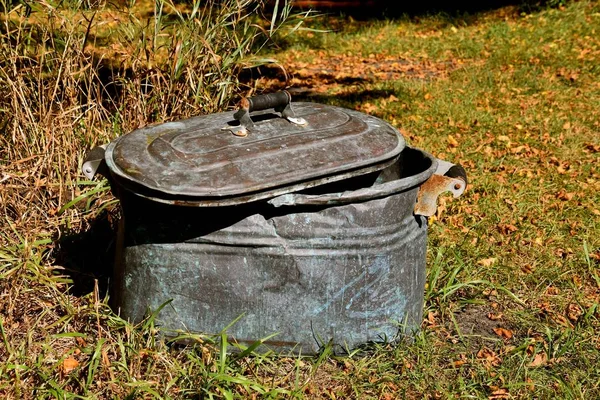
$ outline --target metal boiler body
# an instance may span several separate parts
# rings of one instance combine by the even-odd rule
[[[365,165],[353,165],[347,169],[317,177],[304,178],[247,192],[219,197],[213,194],[182,196],[172,193],[164,195],[141,178],[128,182],[119,168],[115,146],[109,146],[106,157],[111,171],[112,185],[121,201],[123,213],[112,297],[123,317],[136,321],[163,305],[157,320],[164,333],[175,335],[177,331],[216,334],[226,327],[230,339],[248,345],[263,339],[262,348],[312,355],[330,342],[339,354],[370,342],[393,342],[403,335],[411,335],[418,329],[422,319],[427,238],[427,217],[438,194],[447,189],[457,196],[465,190],[466,176],[445,176],[439,173],[442,162],[419,150],[406,147],[400,138],[401,146],[389,145],[397,153]],[[431,188],[423,189],[435,176],[444,177]],[[310,122],[310,115],[298,113]],[[418,207],[430,209],[419,214]],[[254,127],[248,128],[248,136],[252,135]],[[156,139],[150,131],[146,136]]]

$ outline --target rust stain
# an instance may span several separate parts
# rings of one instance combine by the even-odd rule
[[[437,210],[437,200],[440,195],[445,192],[448,191],[452,192],[455,198],[461,195],[466,188],[466,182],[460,178],[454,178],[441,175],[433,175],[420,187],[414,211],[416,215],[422,215],[428,217],[433,216]]]

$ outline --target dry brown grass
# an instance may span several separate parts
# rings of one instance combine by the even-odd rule
[[[162,387],[162,395],[180,396],[184,391],[211,393],[210,382],[200,386],[182,375],[189,366],[190,354],[169,354],[169,350],[154,344],[154,329],[151,321],[137,329],[113,315],[97,289],[86,297],[74,297],[67,290],[73,281],[60,264],[60,247],[65,236],[87,231],[107,204],[111,216],[117,209],[105,183],[87,181],[79,171],[86,150],[142,125],[222,110],[237,96],[254,90],[240,83],[238,75],[245,67],[270,61],[257,58],[255,53],[283,30],[289,34],[299,20],[281,8],[277,19],[265,19],[261,1],[239,0],[178,4],[169,1],[141,2],[135,8],[117,7],[108,2],[52,1],[28,2],[30,7],[3,0],[0,5],[5,11],[0,17],[0,341],[0,398],[68,397],[70,392],[101,398],[121,398],[137,393],[156,393],[154,387]],[[192,362],[200,364],[199,375],[216,371],[215,362],[199,350]],[[291,27],[284,26],[287,20],[294,21]],[[96,255],[81,254],[91,260]]]

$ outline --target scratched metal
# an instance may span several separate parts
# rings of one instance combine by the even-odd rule
[[[224,206],[262,199],[382,169],[392,164],[406,145],[402,135],[385,121],[358,112],[337,107],[311,103],[293,103],[295,115],[308,121],[304,126],[296,125],[275,114],[264,111],[251,114],[255,124],[246,137],[235,136],[227,128],[239,123],[230,112],[197,117],[136,130],[115,140],[106,149],[105,158],[114,180],[121,186],[135,194],[165,203],[193,206]]]
[[[217,209],[204,207],[193,208],[163,204],[140,198],[126,191],[121,197],[124,221],[118,245],[120,257],[116,276],[115,299],[123,317],[139,321],[149,309],[156,309],[168,300],[173,301],[159,313],[158,322],[165,332],[178,330],[208,333],[217,333],[241,316],[228,331],[229,336],[240,342],[250,343],[277,333],[264,346],[279,352],[291,351],[304,354],[313,354],[331,340],[337,353],[341,353],[369,342],[393,341],[404,335],[412,335],[421,323],[424,289],[427,222],[425,217],[412,214],[419,188],[437,169],[437,160],[418,150],[406,148],[397,163],[383,171],[344,180],[290,196]]]

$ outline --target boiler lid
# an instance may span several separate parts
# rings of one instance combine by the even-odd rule
[[[285,118],[270,109],[249,114],[252,121],[244,133],[239,133],[239,113],[227,112],[191,118],[138,129],[115,140],[106,149],[105,158],[112,175],[119,185],[139,195],[161,202],[194,206],[212,206],[238,204],[266,198],[380,170],[394,163],[405,146],[405,141],[399,131],[381,119],[351,110],[322,104],[298,102],[289,104],[298,123],[290,122],[295,118]]]

